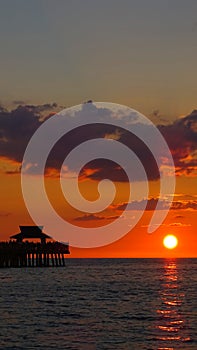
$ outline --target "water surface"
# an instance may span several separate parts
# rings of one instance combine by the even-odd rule
[[[37,349],[102,350],[118,349],[123,350],[148,350],[197,349],[196,327],[197,323],[197,259],[178,259],[174,260],[160,259],[66,259],[66,267],[54,268],[23,268],[19,269],[9,268],[0,269],[0,348],[6,350],[10,349],[23,350]]]

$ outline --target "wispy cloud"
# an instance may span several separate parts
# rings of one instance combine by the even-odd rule
[[[119,211],[122,211],[126,209],[127,206],[127,210],[140,210],[146,206],[145,210],[148,211],[154,211],[156,207],[158,202],[158,198],[150,198],[150,199],[138,201],[126,202],[121,203],[114,205],[111,206],[111,209]],[[191,201],[184,200],[180,201],[173,201],[173,202],[170,208],[172,210],[197,210],[197,200]],[[159,207],[157,207],[157,210],[166,210],[169,206],[169,202],[164,200],[159,202]],[[185,216],[179,215],[175,217],[178,218],[182,218]]]
[[[177,210],[197,210],[197,200],[195,201],[174,201],[172,205],[172,208],[170,209]]]
[[[192,225],[190,224],[178,222],[175,222],[170,224],[167,226],[172,227],[189,227]]]
[[[74,221],[93,221],[114,220],[120,217],[118,215],[116,216],[101,216],[93,214],[85,214],[85,215],[74,218]]]
[[[111,206],[112,209],[119,211],[123,211],[127,206],[127,210],[142,210],[145,206],[146,210],[145,208],[146,211],[151,211],[155,210],[156,207],[158,202],[158,199],[154,198],[149,198],[151,199],[138,201],[133,201],[129,203],[125,202],[115,205]],[[169,207],[169,203],[166,201],[160,201],[158,210],[165,210]]]

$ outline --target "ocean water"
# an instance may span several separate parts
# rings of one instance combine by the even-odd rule
[[[32,350],[37,349],[102,350],[106,349],[135,350],[148,350],[197,349],[197,259],[72,259],[66,259],[66,267],[52,268],[23,268],[19,269],[9,268],[0,269],[0,349]]]

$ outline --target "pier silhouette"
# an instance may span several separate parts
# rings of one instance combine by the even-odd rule
[[[21,231],[14,235],[10,236],[10,242],[0,242],[0,267],[34,267],[65,266],[65,261],[64,254],[70,254],[68,242],[67,244],[55,241],[49,236],[42,232],[43,226],[19,226]],[[35,241],[28,241],[28,239],[37,240]]]

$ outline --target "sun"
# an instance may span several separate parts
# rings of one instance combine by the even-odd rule
[[[173,249],[178,245],[178,241],[177,237],[171,234],[170,234],[166,236],[165,236],[163,240],[163,242],[164,246],[168,249]]]

